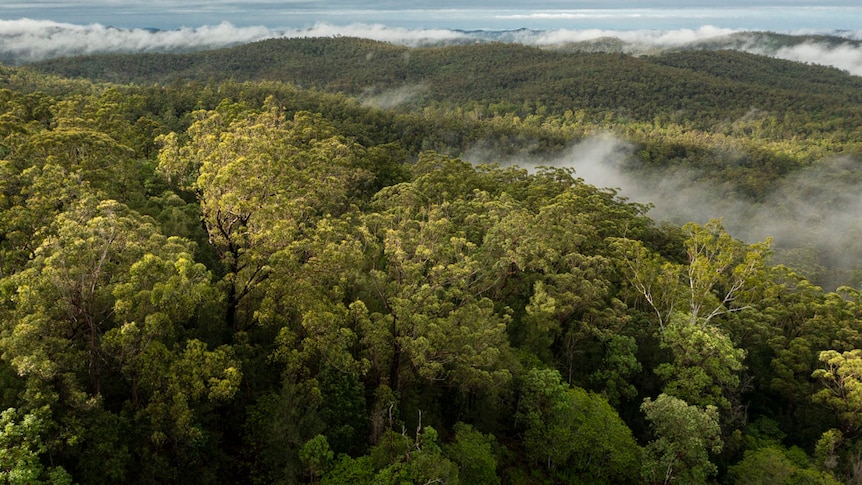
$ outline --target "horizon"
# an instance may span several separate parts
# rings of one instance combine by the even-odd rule
[[[530,29],[535,30],[569,29],[638,30],[662,30],[695,29],[705,26],[746,30],[761,30],[787,33],[799,31],[816,32],[855,31],[862,25],[862,6],[851,0],[811,1],[729,0],[720,8],[703,1],[655,0],[644,2],[614,0],[602,2],[541,1],[526,8],[510,0],[461,2],[451,1],[431,7],[416,1],[383,1],[371,2],[295,0],[289,1],[260,0],[250,4],[231,0],[188,1],[154,0],[148,2],[120,3],[110,0],[76,0],[68,1],[34,0],[0,5],[0,20],[17,21],[26,19],[84,26],[96,24],[124,29],[148,29],[169,30],[206,27],[228,22],[237,27],[265,27],[271,29],[305,29],[321,23],[336,25],[369,24],[411,29],[504,30]]]

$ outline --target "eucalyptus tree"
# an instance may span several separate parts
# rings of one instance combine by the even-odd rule
[[[222,262],[224,274],[222,282],[226,296],[226,319],[232,328],[245,329],[252,322],[255,307],[246,300],[271,275],[270,257],[294,241],[298,240],[324,216],[343,214],[354,201],[354,196],[372,177],[357,161],[365,153],[362,147],[338,135],[320,115],[300,111],[289,120],[281,108],[268,102],[260,112],[248,110],[242,106],[223,103],[217,110],[195,112],[195,121],[184,135],[173,133],[160,138],[159,170],[178,188],[198,193],[203,219],[211,241]]]

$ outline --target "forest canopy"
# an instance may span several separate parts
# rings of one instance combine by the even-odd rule
[[[354,38],[272,40],[228,50],[182,55],[102,56],[51,61],[28,67],[0,67],[0,476],[9,483],[822,483],[859,481],[862,292],[859,261],[816,246],[779,246],[772,238],[741,239],[723,220],[656,221],[652,205],[586,182],[575,169],[550,163],[576,144],[607,133],[631,146],[620,163],[629,176],[651,181],[690,169],[692,185],[711,184],[755,207],[774,203],[774,189],[814,174],[846,190],[859,180],[859,79],[838,71],[733,52],[692,51],[649,57],[545,51],[504,44],[408,49]],[[847,221],[847,255],[858,255],[858,214],[849,195],[832,209]],[[813,215],[799,232],[823,232]],[[797,209],[787,200],[774,216]]]

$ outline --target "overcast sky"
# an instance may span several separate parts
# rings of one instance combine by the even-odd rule
[[[77,24],[98,24],[127,28],[151,28],[168,29],[214,25],[226,21],[236,26],[264,26],[272,28],[303,28],[322,22],[335,24],[368,23],[407,28],[512,29],[520,28],[547,29],[559,28],[658,29],[696,28],[705,24],[728,28],[763,29],[785,31],[802,29],[829,30],[842,29],[859,30],[862,7],[859,0],[802,1],[798,0],[725,0],[719,3],[705,0],[625,0],[581,1],[547,0],[527,3],[522,0],[498,0],[429,2],[425,0],[334,1],[316,0],[159,0],[137,1],[115,0],[0,0],[0,19],[11,20],[26,18]]]

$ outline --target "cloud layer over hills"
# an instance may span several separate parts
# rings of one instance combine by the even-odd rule
[[[696,46],[712,48],[731,48],[795,61],[828,65],[842,69],[856,75],[862,75],[862,31],[842,31],[839,38],[810,37],[783,45],[763,44],[761,36],[751,36],[747,42],[744,31],[708,26],[692,29],[660,30],[609,30],[597,29],[575,30],[562,29],[546,30],[488,30],[412,29],[371,24],[336,25],[322,22],[302,29],[275,29],[263,26],[241,27],[225,22],[217,25],[169,30],[139,29],[119,29],[98,24],[80,25],[41,20],[21,19],[17,20],[0,20],[0,60],[9,63],[26,63],[54,57],[117,52],[178,52],[225,47],[272,38],[354,36],[410,46],[496,41],[517,43],[542,47],[551,47],[574,43],[587,44],[616,39],[613,48],[622,52],[640,54]],[[608,48],[596,45],[595,49]]]

